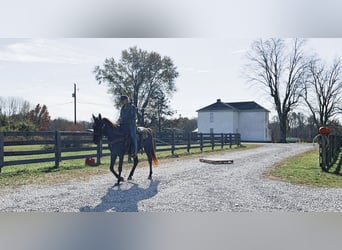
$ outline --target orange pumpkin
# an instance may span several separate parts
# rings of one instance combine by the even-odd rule
[[[320,127],[319,130],[319,134],[326,135],[330,134],[331,131],[330,130],[328,127]]]

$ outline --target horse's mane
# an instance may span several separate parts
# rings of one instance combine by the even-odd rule
[[[103,118],[102,120],[110,125],[114,128],[117,128],[121,126],[117,123],[113,122],[107,118]]]

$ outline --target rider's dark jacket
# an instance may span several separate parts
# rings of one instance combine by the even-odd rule
[[[133,149],[132,153],[134,156],[137,152],[137,148],[136,125],[137,111],[136,107],[133,104],[129,103],[127,104],[122,106],[121,110],[120,111],[120,117],[119,121],[120,125],[124,131],[130,135],[132,143]]]
[[[129,103],[127,104],[122,106],[122,107],[120,111],[120,120],[119,120],[121,125],[129,125],[136,124],[137,112],[136,108],[133,104]]]

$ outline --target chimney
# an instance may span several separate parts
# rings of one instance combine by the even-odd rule
[[[221,102],[221,99],[217,99],[217,102]]]

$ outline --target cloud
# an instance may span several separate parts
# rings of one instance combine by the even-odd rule
[[[239,50],[237,50],[230,53],[234,54],[243,54],[247,52],[247,49],[241,49]]]
[[[199,73],[208,73],[211,71],[209,70],[203,69],[199,69],[192,67],[183,67],[179,69],[182,71],[192,72]]]
[[[91,61],[91,57],[86,55],[85,53],[77,48],[65,44],[60,40],[53,40],[38,39],[34,40],[19,40],[16,42],[0,47],[0,61],[14,62],[31,63],[54,63],[77,64],[86,63]]]

